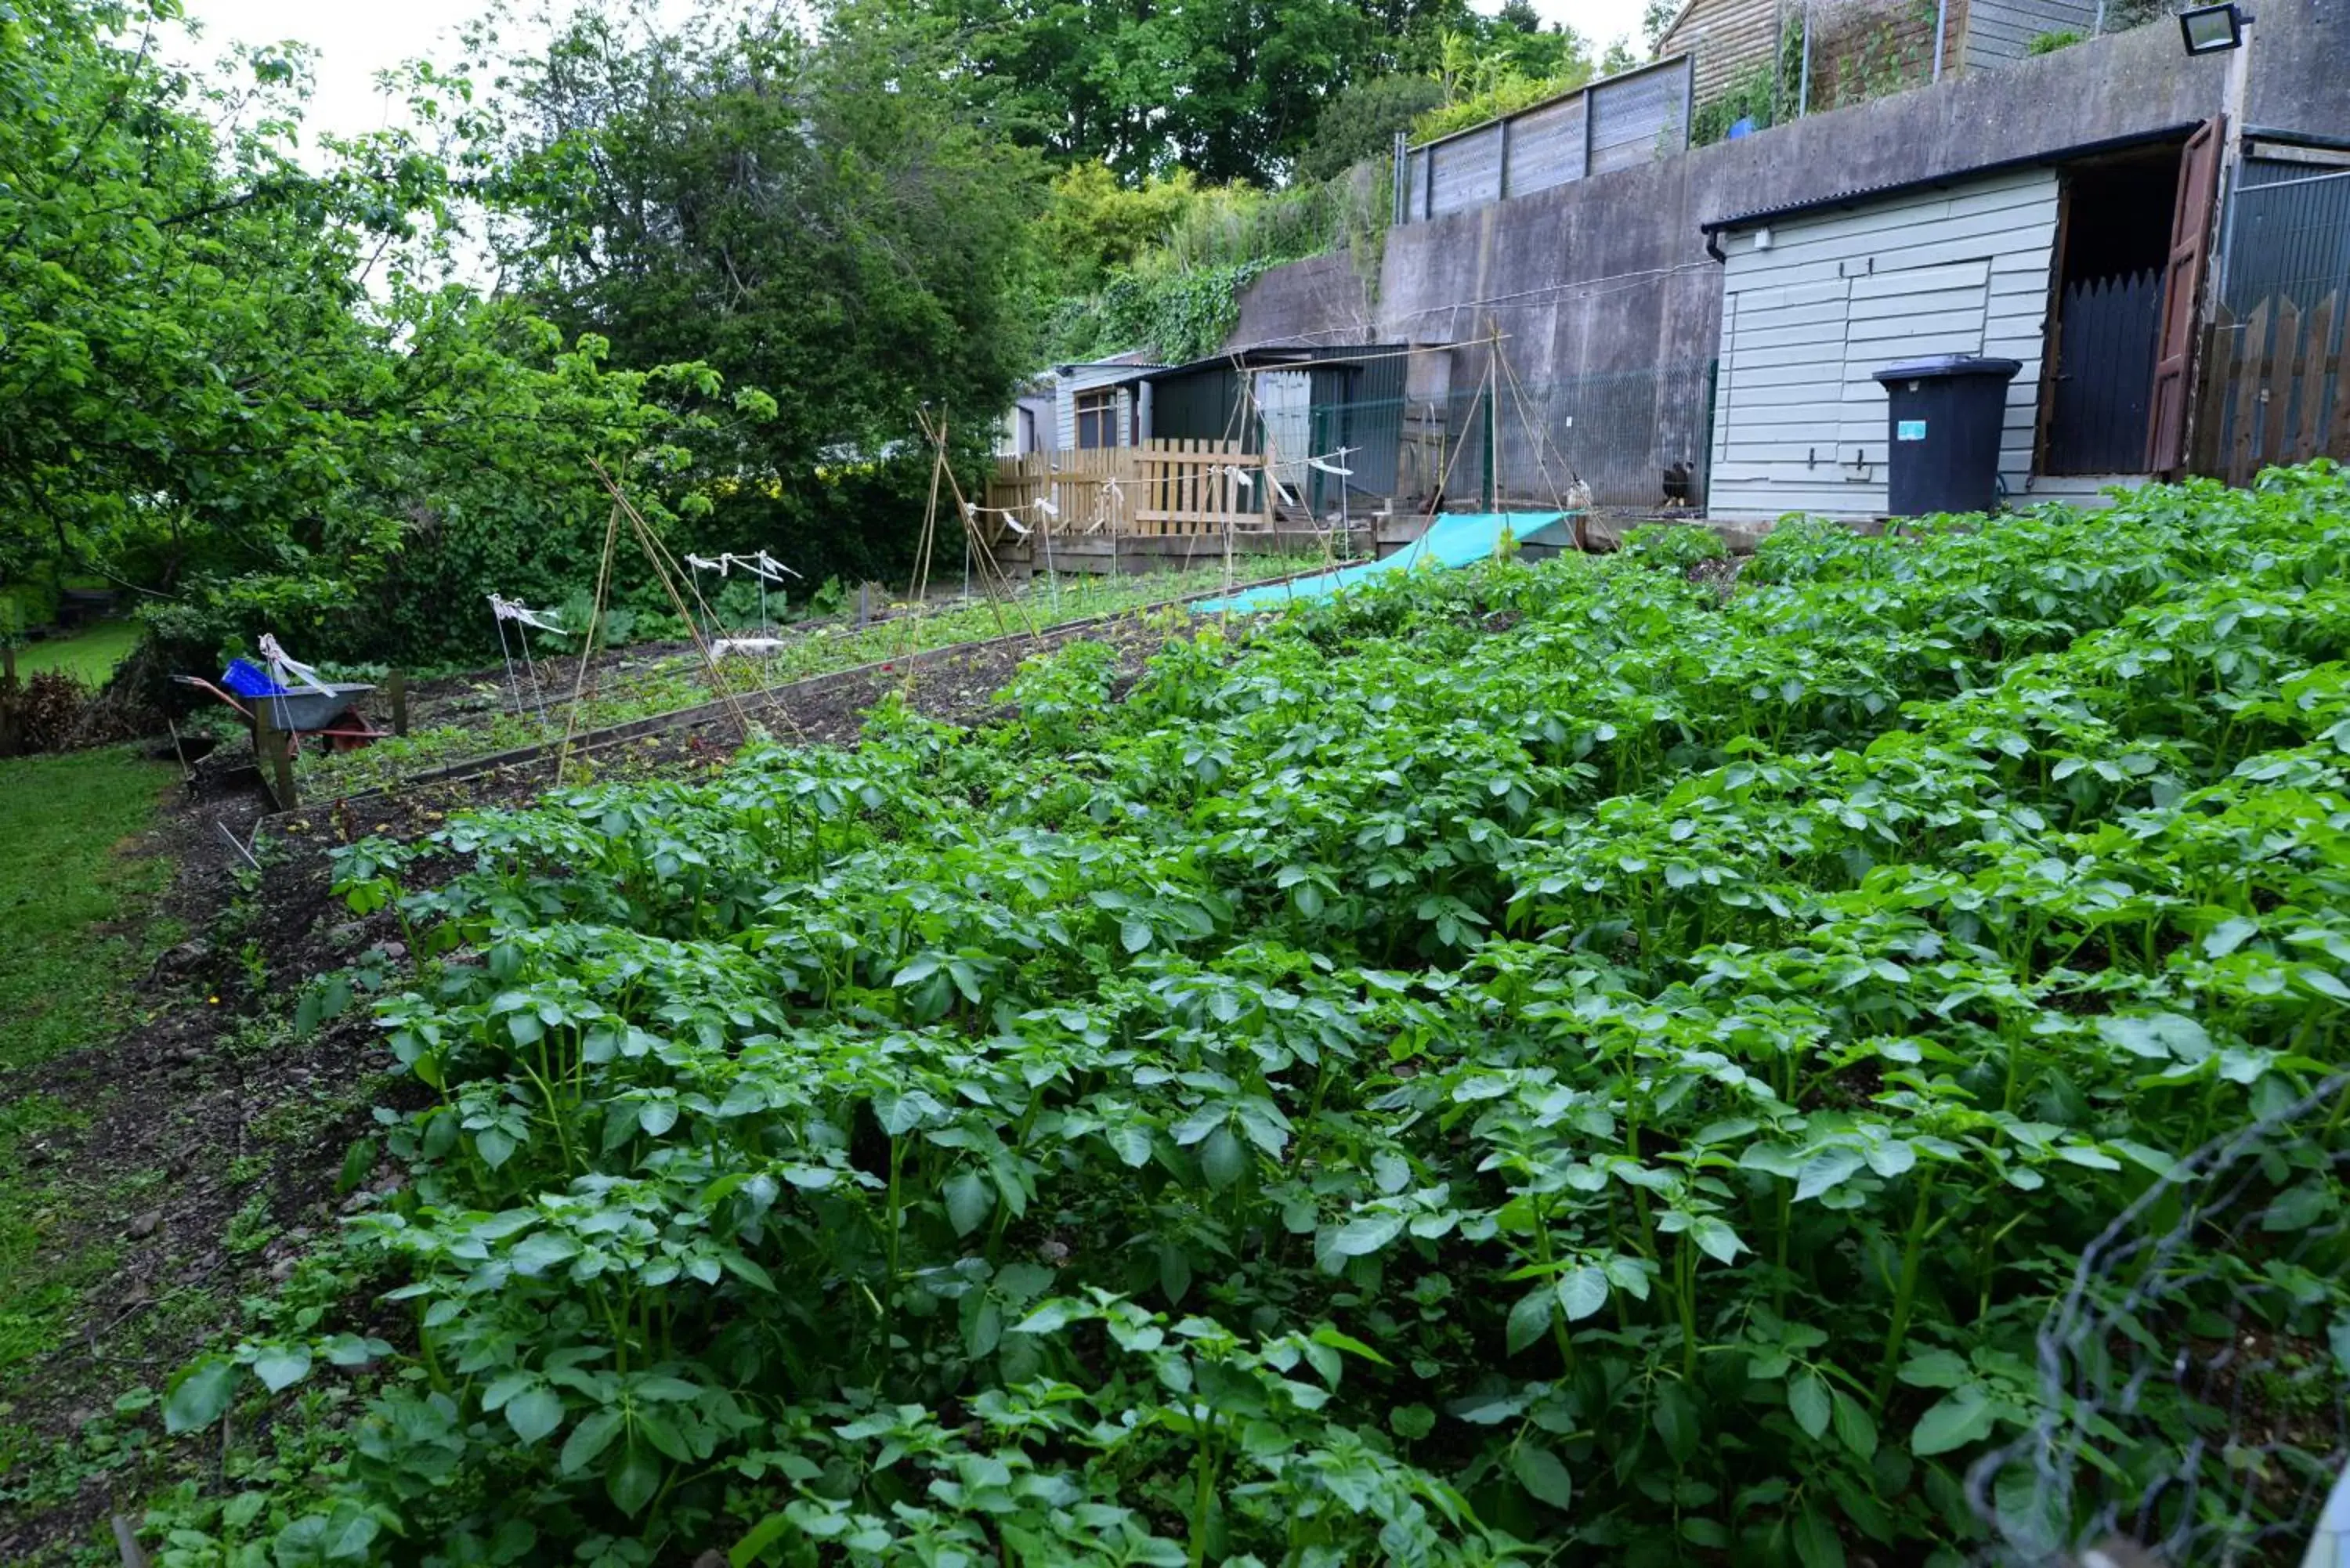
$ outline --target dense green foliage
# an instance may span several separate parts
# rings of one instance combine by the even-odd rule
[[[502,259],[522,294],[568,331],[598,333],[624,366],[705,361],[731,386],[757,387],[774,395],[772,411],[693,440],[714,513],[694,531],[721,548],[764,545],[809,577],[898,575],[910,561],[931,470],[917,412],[926,410],[978,452],[1038,349],[1021,288],[1041,170],[933,88],[950,57],[890,7],[849,4],[827,7],[813,37],[800,15],[780,9],[738,18],[715,6],[664,30],[612,5],[582,8],[548,47],[499,66],[499,96],[473,126],[505,216]],[[861,464],[868,493],[845,489],[834,469]]]
[[[1284,262],[1344,250],[1365,273],[1375,275],[1388,218],[1391,175],[1383,162],[1270,192],[1239,183],[1201,188],[1186,172],[1129,189],[1110,185],[1102,171],[1075,170],[1055,181],[1044,223],[1045,254],[1058,258],[1051,290],[1059,296],[1047,327],[1055,360],[1086,359],[1142,348],[1169,363],[1183,363],[1217,352],[1238,322],[1238,296],[1263,270]]]
[[[1466,14],[1459,0],[1402,1],[1392,19],[1357,0],[1217,0],[1172,7],[1129,0],[930,0],[930,9],[952,30],[962,58],[957,86],[989,115],[1058,161],[1107,163],[1128,180],[1184,168],[1214,183],[1237,179],[1263,183],[1278,175],[1312,132],[1324,97],[1357,75],[1376,73],[1395,33],[1420,13]]]
[[[1166,172],[1148,161],[1121,182],[1107,164],[1078,162],[1055,178],[1039,228],[1039,293],[1047,302],[1047,344],[1055,360],[1085,359],[1141,348],[1164,361],[1185,362],[1216,351],[1238,322],[1236,297],[1263,269],[1285,262],[1344,250],[1367,279],[1375,275],[1390,212],[1393,135],[1400,130],[1419,140],[1489,119],[1576,87],[1598,69],[1624,68],[1631,61],[1618,47],[1596,63],[1584,39],[1560,27],[1544,28],[1529,6],[1518,3],[1492,16],[1432,12],[1412,18],[1406,33],[1384,37],[1378,56],[1323,98],[1311,131],[1291,159],[1275,159],[1264,146],[1250,177],[1202,183],[1192,162]],[[1261,171],[1286,167],[1295,177],[1280,188],[1266,188]]]
[[[1015,381],[1045,361],[1144,346],[1177,359],[1213,351],[1234,323],[1234,296],[1266,265],[1344,247],[1374,264],[1386,210],[1382,141],[1414,106],[1472,119],[1589,70],[1586,46],[1519,5],[1486,19],[1458,1],[1296,0],[1157,9],[1110,0],[1039,9],[969,0],[911,8],[833,0],[810,16],[603,1],[569,13],[546,46],[515,54],[484,22],[452,60],[406,68],[404,127],[349,139],[307,135],[308,59],[297,45],[250,51],[207,77],[163,62],[182,0],[26,0],[0,20],[0,636],[47,619],[62,581],[92,574],[139,593],[164,668],[201,667],[272,630],[308,658],[432,662],[487,649],[486,593],[559,604],[593,584],[609,509],[593,464],[619,473],[674,549],[767,548],[812,580],[899,576],[916,549],[931,473],[917,410],[943,421],[960,461],[976,471]],[[650,572],[633,561],[615,589],[638,612],[664,608]],[[461,283],[457,256],[496,263],[494,293]],[[1308,148],[1324,177],[1274,189]]]
[[[1313,137],[1298,156],[1296,170],[1301,180],[1322,181],[1337,178],[1357,162],[1388,158],[1396,132],[1409,132],[1421,116],[1445,103],[1445,85],[1433,76],[1393,75],[1350,84],[1329,99],[1317,118]]]
[[[647,516],[684,548],[769,546],[811,577],[895,574],[912,551],[930,465],[914,449],[917,408],[929,405],[967,451],[979,443],[1035,348],[1020,286],[1035,171],[937,94],[897,89],[939,68],[916,35],[880,13],[838,6],[813,39],[784,23],[657,34],[590,11],[539,57],[504,62],[495,99],[476,101],[467,67],[414,69],[407,85],[421,130],[323,141],[317,173],[296,159],[307,63],[297,54],[252,54],[218,87],[159,63],[152,35],[177,16],[176,1],[34,0],[0,18],[0,385],[13,415],[0,433],[0,587],[95,569],[143,591],[168,663],[198,666],[268,629],[313,657],[415,659],[480,649],[491,640],[485,593],[556,603],[593,583],[610,506],[590,462],[620,474]],[[453,202],[460,193],[488,207],[506,293],[487,298],[449,279]],[[617,578],[619,595],[645,610],[664,603],[641,562]]]
[[[2046,1407],[2032,1338],[2087,1241],[2204,1141],[2294,1103],[2340,1064],[2350,955],[2350,483],[2323,470],[2147,492],[2095,518],[2055,508],[1879,540],[1796,522],[1773,535],[1728,601],[1684,576],[1671,535],[1616,557],[1409,577],[1229,642],[1211,627],[1170,648],[1119,704],[1103,650],[1078,648],[1022,677],[1016,722],[972,733],[883,711],[858,752],[759,750],[716,781],[589,789],[452,824],[425,850],[459,860],[401,888],[420,851],[361,845],[340,866],[355,909],[396,905],[422,965],[376,1012],[431,1103],[385,1122],[413,1184],[353,1223],[417,1334],[328,1486],[176,1537],[174,1563],[383,1555],[427,1563],[677,1560],[712,1544],[749,1562],[1492,1563],[1530,1541],[1635,1563],[1727,1548],[1752,1563],[1956,1560],[1984,1528],[1960,1491],[1961,1467]],[[2278,1338],[2322,1346],[2350,1308],[2338,1226],[2314,1253],[2282,1245],[2344,1200],[2324,1154],[2343,1102],[2283,1136],[2178,1287],[2132,1299],[2125,1332],[2163,1365],[2231,1300]],[[203,1426],[239,1397],[389,1353],[324,1324],[192,1366],[165,1401],[174,1428]],[[2173,1471],[2196,1415],[2157,1378],[2130,1431],[2106,1421],[2081,1506]]]
[[[699,420],[661,406],[665,387],[717,388],[702,369],[609,370],[600,342],[561,336],[510,303],[489,302],[441,282],[434,235],[449,191],[446,167],[398,133],[325,144],[329,171],[314,174],[295,160],[303,62],[274,54],[247,57],[241,86],[206,88],[153,57],[153,35],[177,14],[172,0],[128,5],[31,0],[0,19],[0,580],[99,567],[149,592],[173,655],[208,662],[219,646],[266,629],[345,653],[451,639],[507,569],[600,530],[606,509],[585,463],[597,457],[639,481],[653,515],[665,518],[659,463],[634,466]]]

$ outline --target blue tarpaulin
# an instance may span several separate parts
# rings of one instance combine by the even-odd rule
[[[1195,613],[1253,613],[1280,609],[1290,603],[1325,600],[1346,589],[1423,565],[1456,569],[1494,556],[1505,530],[1522,542],[1565,520],[1564,512],[1438,514],[1419,539],[1390,556],[1286,582],[1266,585],[1221,598],[1193,604]]]

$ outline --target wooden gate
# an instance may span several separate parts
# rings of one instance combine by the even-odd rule
[[[1228,528],[1268,527],[1271,524],[1271,503],[1262,454],[1244,452],[1239,441],[1193,440],[1150,440],[1136,452],[1141,488],[1135,517],[1136,532],[1159,535],[1220,533]]]
[[[2144,472],[2148,448],[2149,408],[2161,313],[2162,275],[2150,269],[2140,274],[2077,281],[2064,287],[2059,306],[2058,347],[2050,408],[2047,472],[2054,474],[2113,474]]]
[[[997,514],[1009,514],[1025,533],[1047,528],[1055,536],[1208,534],[1272,526],[1272,499],[1263,476],[1264,458],[1234,441],[1154,440],[1138,447],[1091,449],[999,458],[984,504]]]
[[[2290,297],[2276,296],[2259,301],[2240,321],[2223,306],[2211,324],[2195,453],[2197,472],[2247,483],[2263,466],[2302,462],[2322,455],[2350,462],[2350,305],[2336,289],[2305,312]]]

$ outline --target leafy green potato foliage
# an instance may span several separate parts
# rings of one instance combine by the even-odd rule
[[[2033,1337],[2089,1241],[2194,1148],[2325,1086],[2342,1060],[2350,882],[2350,484],[2323,464],[2234,493],[2204,483],[2142,492],[2107,512],[1938,521],[1898,540],[1793,521],[1773,535],[1731,599],[1633,556],[1422,577],[1169,649],[1121,702],[1104,650],[1081,647],[1021,677],[1015,721],[972,733],[884,710],[858,751],[761,749],[717,780],[587,789],[453,823],[429,847],[469,867],[428,889],[408,850],[362,844],[339,867],[355,909],[398,905],[423,961],[377,1017],[432,1103],[386,1124],[413,1183],[354,1223],[417,1325],[323,1496],[280,1501],[240,1546],[190,1532],[182,1562],[278,1545],[279,1560],[650,1563],[731,1548],[734,1563],[1337,1563],[1958,1561],[1989,1529],[1965,1497],[1965,1465],[2060,1401],[2033,1368]],[[2289,1244],[2339,1209],[2337,1098],[2263,1164],[2250,1205],[2196,1239],[2203,1284],[2147,1299],[2119,1348],[2168,1362],[2217,1310],[2322,1348],[2348,1318],[2342,1257]],[[2156,1381],[2133,1430],[2108,1422],[2079,1504],[2134,1494],[2217,1421]],[[238,1395],[240,1357],[273,1388],[356,1351],[348,1340],[255,1344],[192,1369],[168,1398],[175,1426],[202,1426]]]

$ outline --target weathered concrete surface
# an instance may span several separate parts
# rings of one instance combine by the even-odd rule
[[[1359,270],[1351,255],[1337,253],[1270,269],[1239,296],[1239,321],[1230,341],[1237,347],[1302,346],[1378,341],[1377,275]]]
[[[2248,102],[2244,119],[2249,126],[2350,136],[2350,0],[2268,0],[2249,7],[2259,18],[2250,28]]]
[[[1498,329],[1512,369],[1528,385],[1572,377],[1632,371],[1712,358],[1719,340],[1722,279],[1700,231],[1707,221],[2178,128],[2220,112],[2228,57],[2184,56],[2175,24],[2166,21],[1992,70],[1982,70],[1742,139],[1389,232],[1374,301],[1345,258],[1324,257],[1268,272],[1244,296],[1232,348],[1279,342],[1471,342]],[[2260,0],[2247,120],[2257,125],[2350,136],[2350,0]],[[1482,351],[1459,348],[1445,367],[1413,365],[1416,379],[1472,386],[1483,374]]]

